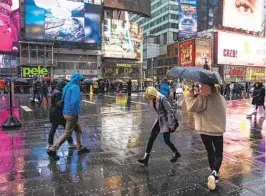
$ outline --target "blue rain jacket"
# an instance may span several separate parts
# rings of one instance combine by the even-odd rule
[[[68,83],[63,89],[62,99],[64,103],[63,110],[63,115],[66,115],[79,116],[80,112],[81,103],[81,99],[80,82],[83,78],[81,74],[77,73],[73,73],[71,79]]]
[[[168,98],[170,94],[170,88],[168,84],[164,82],[163,82],[160,87],[160,93],[166,97]]]

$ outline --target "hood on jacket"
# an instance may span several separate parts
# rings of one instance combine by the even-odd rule
[[[64,98],[66,91],[69,87],[70,86],[74,84],[76,85],[80,85],[80,83],[83,78],[84,77],[80,74],[76,72],[74,73],[73,73],[70,81],[64,86],[63,90],[63,94],[62,98],[63,96]]]
[[[64,87],[66,84],[67,83],[63,80],[59,80],[57,85],[56,88],[58,90],[62,91]]]
[[[162,95],[159,91],[155,90],[157,89],[153,87],[148,87],[146,90],[146,91],[145,95],[147,99],[152,100],[155,98],[159,99]]]

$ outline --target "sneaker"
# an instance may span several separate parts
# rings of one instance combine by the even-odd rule
[[[216,186],[216,182],[218,182],[219,178],[219,177],[216,171],[214,170],[210,176],[208,178],[208,184],[207,184],[209,189],[211,190],[215,190]]]
[[[91,151],[85,147],[81,146],[80,146],[78,150],[78,154],[90,153],[89,152]]]
[[[54,160],[57,161],[61,158],[58,156],[57,157],[56,151],[49,150],[48,152],[47,150],[47,154]]]
[[[77,149],[77,145],[75,143],[71,143],[71,145],[69,142],[69,149]]]

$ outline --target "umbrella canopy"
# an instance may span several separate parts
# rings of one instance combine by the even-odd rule
[[[176,66],[168,71],[167,75],[172,77],[177,78],[187,79],[206,84],[222,84],[222,81],[218,73],[209,71],[201,68],[199,67],[182,67]]]
[[[93,82],[96,81],[100,80],[99,79],[95,77],[91,79]]]
[[[28,82],[26,79],[22,78],[16,78],[15,81],[16,82],[27,84]]]
[[[126,77],[122,77],[127,80],[133,79],[132,78],[128,76],[124,76]]]

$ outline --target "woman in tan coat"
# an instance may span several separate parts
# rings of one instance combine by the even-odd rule
[[[218,173],[222,163],[223,155],[223,134],[226,128],[226,102],[224,98],[217,91],[213,84],[202,84],[199,94],[194,95],[192,90],[190,90],[189,94],[185,99],[188,111],[195,113],[195,129],[200,135],[207,151],[208,155],[209,165],[212,172],[208,179],[208,187],[212,190],[214,190],[219,179]]]

